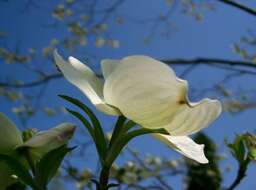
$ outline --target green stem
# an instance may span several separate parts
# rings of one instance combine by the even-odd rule
[[[132,139],[138,136],[151,133],[157,133],[168,134],[165,129],[152,129],[142,128],[134,130],[130,132],[128,131],[137,124],[130,120],[125,124],[124,124],[126,119],[124,116],[120,116],[117,121],[108,147],[108,153],[106,157],[104,157],[104,161],[102,163],[102,169],[100,175],[99,182],[98,180],[97,190],[108,190],[109,187],[108,184],[110,172],[110,169],[113,163],[120,153],[126,144]]]
[[[240,163],[237,175],[234,181],[226,190],[234,190],[246,176],[247,167],[250,161],[250,159],[248,158],[242,163]]]
[[[127,119],[123,116],[119,116],[117,120],[114,128],[113,133],[108,146],[108,151],[110,150],[115,143],[116,141],[122,133],[123,132],[127,131],[122,128],[126,125],[124,124]],[[108,188],[108,184],[110,172],[110,167],[111,169],[112,164],[106,164],[106,157],[103,164],[102,163],[102,168],[99,179],[99,183],[97,187],[97,190],[107,190]]]
[[[99,185],[97,188],[97,190],[108,190],[108,184],[110,172],[110,168],[108,167],[103,167],[100,174]]]
[[[99,183],[97,187],[97,190],[106,190],[108,189],[108,185],[110,170],[111,165],[105,165],[105,160],[102,163],[102,168],[99,179]],[[108,151],[112,146],[113,144],[119,136],[122,130],[122,128],[125,122],[126,118],[123,116],[119,116],[116,122],[113,133],[108,146]],[[105,159],[107,158],[103,158]]]

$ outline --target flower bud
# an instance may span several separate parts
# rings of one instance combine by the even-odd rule
[[[63,145],[67,144],[68,140],[72,137],[75,130],[75,126],[73,124],[67,123],[63,123],[59,125],[58,126],[48,130],[39,132],[37,133],[31,138],[27,141],[21,146],[20,147],[28,147],[31,154],[35,159],[39,159],[45,154],[52,150],[60,147]]]

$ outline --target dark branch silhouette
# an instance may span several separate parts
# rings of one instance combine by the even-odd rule
[[[247,159],[246,163],[247,162],[246,164],[240,164],[239,167],[236,178],[235,179],[231,185],[225,190],[234,190],[246,176],[247,167],[249,162]]]
[[[234,7],[237,8],[254,16],[256,16],[256,10],[241,4],[233,1],[231,0],[218,0],[218,1]]]
[[[169,59],[171,60],[165,59],[167,60],[161,60],[167,64],[218,64],[223,65],[240,66],[252,68],[256,68],[256,64],[253,64],[255,63],[249,61],[231,60],[226,59],[212,58],[202,58],[198,57],[200,58],[190,59],[179,59],[181,58],[173,59]]]
[[[10,83],[0,82],[0,87],[4,87],[21,88],[25,88],[32,87],[44,84],[44,83],[48,82],[53,79],[56,79],[62,77],[62,74],[58,73],[54,73],[56,74],[53,74],[46,76],[41,79],[36,80],[31,82],[18,84]]]

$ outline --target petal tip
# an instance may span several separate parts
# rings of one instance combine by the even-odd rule
[[[206,164],[209,163],[209,162],[204,153],[204,149],[205,145],[203,144],[199,144],[195,143],[192,139],[187,136],[174,136],[159,134],[154,134],[155,138],[156,137],[163,142],[178,152],[182,154],[186,157],[191,159],[197,162],[202,164]]]
[[[72,63],[80,63],[80,61],[74,57],[73,56],[69,56],[68,59],[69,62]]]
[[[59,54],[57,49],[54,49],[53,52],[53,56],[55,60],[55,61],[59,58],[61,58],[60,54]]]
[[[203,144],[199,144],[201,151],[201,157],[196,160],[194,160],[202,164],[208,164],[209,162],[209,161],[206,157],[204,153],[204,151],[205,145]]]

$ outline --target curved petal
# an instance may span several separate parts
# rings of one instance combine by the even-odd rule
[[[103,81],[95,75],[93,71],[88,67],[75,58],[73,57],[69,57],[69,62],[65,61],[55,50],[54,54],[54,58],[57,65],[67,80],[80,89],[89,99],[96,107],[99,110],[105,113],[113,115],[119,115],[119,111],[115,108],[106,104],[103,98]]]
[[[187,82],[176,77],[174,71],[168,66],[163,63],[149,57],[137,55],[139,56],[130,56],[121,60],[120,63],[108,77],[104,85],[104,97],[107,103],[116,107],[128,118],[146,128],[166,128],[171,135],[187,135],[195,132],[205,127],[219,115],[221,111],[221,107],[219,102],[215,100],[206,99],[198,103],[189,103],[187,99]],[[186,125],[182,124],[186,118],[187,120]],[[191,122],[195,122],[192,126]]]
[[[75,126],[73,124],[67,123],[63,123],[54,128],[44,131],[42,131],[38,133],[18,148],[24,147],[28,147],[30,148],[30,152],[36,157],[34,158],[41,158],[44,154],[65,144],[67,144],[68,140],[72,137],[75,130]]]
[[[114,70],[120,63],[120,60],[108,59],[103,59],[101,62],[101,68],[104,78],[107,79],[107,78]]]
[[[14,123],[7,118],[3,113],[0,113],[0,153],[9,153],[17,146],[23,143],[23,142],[20,131],[17,128]]]
[[[121,60],[120,63],[106,80],[104,86],[104,97],[107,103],[116,107],[128,118],[144,126],[144,124],[158,124],[162,121],[165,125],[169,123],[163,121],[174,113],[176,109],[173,105],[183,96],[184,86],[182,83],[177,83],[174,72],[166,65],[149,57],[143,56],[130,56]]]
[[[171,135],[176,136],[190,135],[210,125],[220,114],[222,109],[221,108],[221,104],[219,101],[206,98],[197,103],[189,103],[181,105],[173,118],[170,122],[170,123],[162,127],[166,129]]]
[[[195,143],[192,139],[187,136],[174,136],[159,134],[154,134],[154,136],[169,146],[185,156],[198,162],[203,164],[208,163],[208,159],[205,157],[204,150],[204,145]]]

